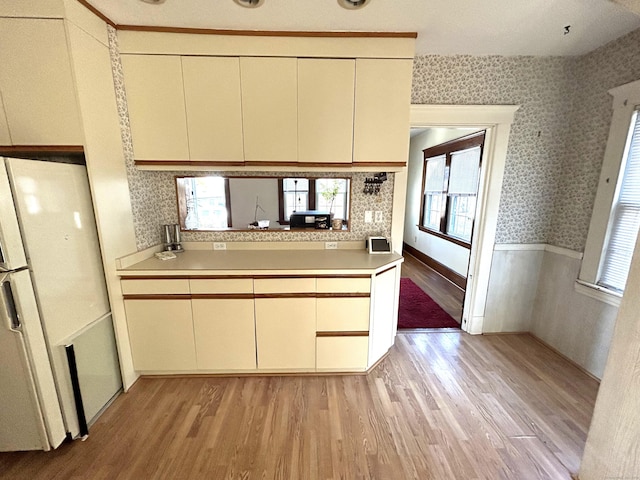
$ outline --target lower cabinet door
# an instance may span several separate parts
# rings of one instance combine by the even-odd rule
[[[125,306],[134,366],[136,370],[147,371],[181,371],[196,370],[196,361],[193,329],[190,300],[145,300],[125,300]]]
[[[317,371],[364,371],[367,367],[369,336],[332,336],[330,337],[319,337],[316,339],[317,357]]]
[[[256,298],[255,303],[257,351],[258,369],[285,370],[283,369],[315,370],[316,298]]]
[[[193,299],[192,303],[197,365],[199,370],[256,370],[256,355],[254,309],[254,299]]]

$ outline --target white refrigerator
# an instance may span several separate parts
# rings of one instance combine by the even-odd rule
[[[80,164],[0,157],[0,451],[49,450],[60,445],[64,439],[87,435],[87,427],[121,390],[122,385],[98,238],[85,165]]]

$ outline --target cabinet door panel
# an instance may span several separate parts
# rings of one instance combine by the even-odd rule
[[[394,342],[394,330],[397,323],[397,315],[396,304],[398,296],[396,288],[398,284],[397,276],[398,266],[375,276],[373,286],[372,303],[372,316],[370,332],[369,355],[369,367],[376,362],[387,352]]]
[[[193,299],[192,304],[198,369],[207,370],[248,370],[256,368],[255,327],[254,320],[254,303],[252,299]]]
[[[133,360],[135,369],[145,371],[187,371],[196,369],[195,350],[190,300],[125,300],[125,306]]]
[[[298,157],[297,152],[297,58],[248,57],[240,58],[245,161],[281,162],[296,162]]]
[[[333,371],[359,371],[367,369],[368,337],[365,336],[361,337],[317,337],[317,369],[320,371],[324,370]]]
[[[121,59],[123,68],[126,94],[130,120],[135,160],[188,160],[189,156],[181,61],[179,56],[144,55],[122,55]]]
[[[412,77],[412,60],[398,59],[356,59],[356,83],[354,137],[354,162],[406,162],[408,155],[409,133],[410,97]]]
[[[369,314],[370,298],[344,298],[335,297],[331,298],[317,298],[317,331],[369,331]]]
[[[302,369],[311,370],[315,368],[315,298],[282,298],[280,299],[256,299],[255,304],[258,369]]]
[[[352,163],[355,60],[345,59],[298,59],[298,157],[300,162],[309,163]]]
[[[243,153],[242,123],[239,58],[230,57],[182,57],[184,88],[190,156],[191,160],[228,161],[242,162],[244,158]]]
[[[0,18],[0,88],[13,145],[83,145],[82,132],[65,32],[64,22],[59,19]]]

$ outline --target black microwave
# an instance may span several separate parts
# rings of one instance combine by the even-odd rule
[[[306,228],[325,229],[329,229],[331,225],[331,215],[329,212],[316,210],[311,210],[307,211],[303,211],[293,212],[290,216],[290,228]]]

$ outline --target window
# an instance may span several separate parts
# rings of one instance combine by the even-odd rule
[[[455,243],[469,247],[470,245],[474,219],[483,145],[486,132],[480,132],[424,150],[423,193],[419,229],[447,239]]]
[[[228,179],[221,177],[191,177],[181,179],[182,181],[178,183],[179,187],[183,191],[183,195],[178,195],[186,200],[181,207],[185,210],[184,221],[183,229],[188,230],[196,229],[201,230],[213,230],[231,227],[231,221]]]
[[[333,212],[333,218],[348,220],[349,198],[349,180],[342,178],[283,178],[279,180],[280,200],[280,224],[289,224],[290,214],[297,211],[316,210]]]
[[[633,115],[626,145],[610,218],[597,284],[623,293],[640,225],[640,116],[636,110]]]
[[[635,81],[615,88],[609,91],[613,98],[613,113],[591,220],[579,276],[575,286],[577,292],[615,306],[619,305],[624,290],[640,221],[640,81]]]

